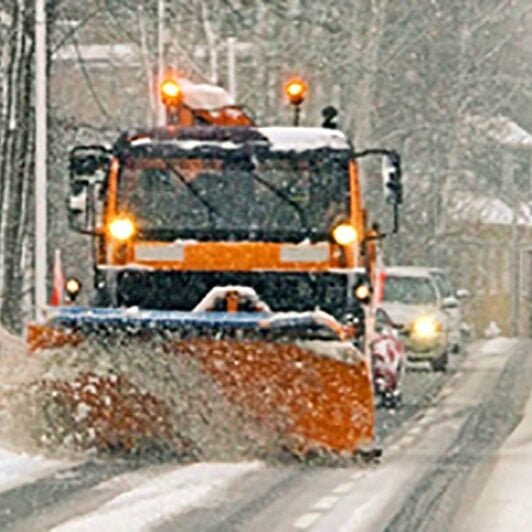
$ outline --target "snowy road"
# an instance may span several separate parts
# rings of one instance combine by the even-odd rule
[[[379,429],[385,453],[382,463],[376,466],[326,467],[269,466],[258,462],[227,464],[205,463],[186,465],[165,464],[149,465],[124,461],[92,462],[47,475],[44,469],[38,480],[24,477],[32,463],[21,464],[21,482],[2,482],[2,462],[0,458],[0,530],[55,530],[60,532],[90,530],[155,530],[159,531],[278,530],[440,530],[452,528],[468,531],[465,506],[488,479],[494,454],[517,424],[527,401],[532,377],[532,360],[527,356],[531,346],[525,342],[497,340],[486,345],[477,346],[467,358],[453,357],[453,369],[446,376],[418,371],[407,374],[404,407],[395,413],[379,412]],[[499,497],[488,485],[486,498]],[[59,464],[39,464],[44,467]]]

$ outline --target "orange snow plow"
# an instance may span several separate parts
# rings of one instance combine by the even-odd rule
[[[132,448],[141,440],[180,432],[179,421],[171,413],[179,408],[171,394],[163,399],[155,386],[139,386],[126,367],[164,359],[171,366],[189,361],[188,369],[173,372],[172,380],[186,379],[192,367],[215,387],[207,404],[222,403],[269,434],[278,434],[284,445],[299,456],[320,449],[349,455],[372,447],[374,436],[373,392],[366,348],[368,314],[375,256],[375,232],[367,228],[356,159],[369,155],[384,156],[386,184],[399,204],[401,190],[399,157],[395,152],[381,149],[356,152],[344,134],[331,123],[334,117],[329,111],[326,127],[257,127],[224,91],[170,83],[162,89],[169,124],[165,127],[123,133],[111,149],[97,146],[78,146],[71,151],[69,213],[72,228],[93,237],[94,284],[88,307],[67,306],[48,309],[45,323],[29,325],[27,339],[33,352],[69,347],[82,351],[87,344],[124,338],[117,361],[132,344],[141,350],[139,355],[96,376],[88,364],[82,373],[47,383],[54,401],[61,403],[64,416],[78,419],[77,410],[83,410],[78,426],[101,448],[120,446]],[[299,123],[299,108],[307,91],[289,94]],[[153,340],[163,351],[150,352]],[[101,398],[112,397],[112,408]],[[161,431],[151,426],[159,419]]]
[[[155,338],[169,356],[192,359],[214,384],[229,406],[264,430],[274,432],[293,453],[301,456],[312,450],[326,450],[350,455],[358,449],[370,450],[373,439],[374,414],[370,372],[363,354],[354,346],[345,329],[330,316],[320,312],[298,313],[247,312],[233,313],[224,312],[126,311],[115,309],[86,309],[65,307],[52,310],[48,326],[29,326],[28,341],[33,351],[63,347],[69,343],[78,347],[96,335],[99,339],[127,329],[128,342],[147,345]],[[55,398],[74,413],[82,403],[89,411],[78,431],[96,430],[95,443],[100,449],[120,447],[128,449],[147,439],[179,432],[167,414],[173,406],[138,388],[125,371],[116,377],[87,372],[79,375],[73,384],[62,381],[47,383]],[[112,411],[101,404],[103,396],[114,396]],[[89,384],[90,395],[82,393]]]

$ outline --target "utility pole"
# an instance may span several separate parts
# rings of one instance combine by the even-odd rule
[[[165,0],[158,0],[158,30],[158,60],[157,93],[165,77],[165,60],[164,56],[165,46]],[[166,122],[166,115],[164,105],[159,97],[157,100],[157,125],[164,126]]]
[[[47,89],[46,64],[47,60],[46,39],[46,23],[45,0],[36,0],[35,5],[35,125],[36,129],[35,146],[35,276],[34,280],[35,290],[35,306],[36,320],[41,322],[44,318],[44,312],[46,304],[46,288],[47,254],[46,246],[47,234],[47,110]]]
[[[510,271],[511,309],[510,319],[511,336],[516,337],[519,333],[519,312],[520,296],[519,292],[520,282],[520,264],[519,233],[520,199],[515,181],[514,170],[514,158],[510,148],[506,148],[503,154],[503,183],[505,183],[505,189],[511,191],[512,213],[510,256]]]
[[[145,70],[146,76],[149,99],[149,106],[147,123],[153,126],[158,118],[158,107],[156,95],[159,93],[154,84],[154,75],[148,47],[145,23],[145,16],[143,6],[138,6],[138,19],[140,40],[143,65]]]
[[[235,38],[231,37],[227,39],[227,57],[228,79],[228,89],[231,96],[236,103],[237,100],[237,89],[236,66],[236,55]]]

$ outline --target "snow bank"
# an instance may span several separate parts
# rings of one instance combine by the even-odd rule
[[[228,487],[238,479],[260,467],[260,462],[248,462],[250,463],[230,464],[216,463],[191,465],[156,477],[143,483],[139,486],[114,498],[91,513],[71,520],[53,529],[53,532],[78,532],[98,530],[109,530],[134,532],[154,527],[191,509],[205,504],[205,499],[217,492]]]
[[[20,357],[25,354],[25,344],[23,339],[13,335],[8,332],[4,329],[0,327],[0,357],[6,357],[11,358]],[[0,371],[2,371],[2,366],[0,366]]]
[[[530,473],[532,466],[532,393],[525,407],[523,418],[501,447],[495,456],[494,464],[486,483],[479,492],[478,498],[473,506],[469,505],[467,509],[467,518],[456,526],[456,530],[463,532],[478,530],[488,530],[494,532],[527,532],[531,530],[532,512],[532,498],[530,494]],[[489,343],[499,342],[502,348],[502,341],[510,341],[500,338]]]
[[[502,337],[498,337],[485,342],[480,348],[480,352],[485,355],[495,355],[508,352],[509,354],[513,354],[513,349],[516,345],[516,340],[511,338]]]
[[[24,394],[27,389],[41,374],[40,359],[27,353],[24,340],[9,333],[0,327],[0,444],[4,447],[18,451],[35,452],[39,449],[31,435],[31,422],[26,416],[27,410],[23,407],[25,403]]]
[[[38,477],[48,472],[65,466],[65,463],[54,460],[49,460],[41,456],[32,456],[25,454],[11,452],[5,449],[0,449],[0,492],[34,480]]]

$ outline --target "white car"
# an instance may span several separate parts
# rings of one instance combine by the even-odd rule
[[[450,321],[445,309],[451,302],[442,300],[435,281],[427,268],[411,267],[391,267],[386,269],[383,299],[381,306],[395,323],[402,325],[402,335],[408,360],[414,362],[428,362],[434,371],[446,371],[448,362]]]

